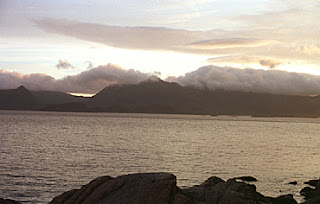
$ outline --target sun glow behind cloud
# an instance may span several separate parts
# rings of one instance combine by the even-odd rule
[[[0,49],[3,53],[0,57],[1,66],[7,70],[18,71],[22,69],[22,73],[46,73],[57,78],[61,78],[68,75],[80,73],[82,71],[86,70],[89,62],[96,66],[111,63],[117,64],[123,67],[139,69],[144,72],[161,72],[163,77],[171,76],[173,75],[177,76],[201,66],[205,63],[207,56],[182,53],[171,51],[152,51],[123,49],[102,45],[98,43],[82,41],[83,40],[73,40],[65,44],[58,42],[58,44],[46,44],[34,42],[27,42],[11,44],[9,48],[7,45],[0,45]],[[56,66],[59,60],[67,60],[73,68],[65,69],[57,69]]]
[[[308,64],[291,63],[291,64],[286,65],[282,65],[277,68],[279,70],[287,71],[290,72],[301,73],[305,73],[313,75],[319,75],[320,77],[320,70],[318,65]]]
[[[91,97],[95,95],[95,94],[80,93],[75,93],[67,92],[69,94],[74,96],[87,97]]]
[[[12,0],[6,2],[0,9],[1,13],[0,24],[2,28],[0,36],[4,41],[0,45],[0,69],[19,72],[24,74],[39,73],[46,74],[58,79],[84,72],[90,68],[113,63],[125,68],[138,70],[144,73],[151,74],[155,73],[163,79],[169,76],[179,76],[205,65],[227,66],[243,69],[248,67],[258,70],[284,70],[292,72],[320,75],[320,47],[319,34],[320,3],[316,0],[298,1],[268,0],[246,1],[237,4],[233,1],[226,0],[172,1],[102,1],[90,0],[86,2],[72,1],[24,1]]]

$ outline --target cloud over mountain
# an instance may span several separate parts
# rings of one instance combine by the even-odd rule
[[[320,76],[296,73],[274,70],[240,69],[229,67],[220,67],[211,65],[202,67],[194,71],[178,77],[169,76],[166,80],[172,82],[176,82],[184,86],[193,86],[201,89],[206,88],[212,90],[226,90],[252,92],[270,93],[277,94],[302,95],[320,95]],[[60,79],[55,79],[49,75],[34,73],[36,74],[23,74],[16,72],[11,72],[4,70],[0,70],[0,89],[13,89],[23,85],[32,90],[45,90],[80,93],[96,93],[107,86],[114,84],[136,84],[149,78],[154,73],[145,73],[131,69],[127,70],[113,64],[109,64],[96,67],[86,71]]]
[[[116,65],[112,64],[102,65],[80,73],[76,75],[68,76],[62,79],[55,79],[49,75],[43,74],[23,74],[16,72],[9,72],[5,70],[0,70],[0,89],[11,89],[16,88],[21,85],[23,85],[32,90],[42,90],[61,91],[65,92],[88,93],[95,93],[108,86],[112,84],[119,84],[128,83],[132,84],[137,83],[146,79],[151,75],[149,74],[140,72],[132,69],[126,70]]]
[[[285,64],[288,62],[281,61],[277,59],[265,58],[252,56],[240,55],[229,55],[231,56],[226,56],[211,58],[207,60],[209,63],[222,64],[240,64],[248,66],[251,64],[257,64],[266,67],[271,68],[269,69],[274,68],[281,64]]]
[[[184,86],[192,86],[200,88],[206,88],[212,90],[227,90],[240,91],[255,92],[279,94],[300,95],[316,95],[320,94],[320,76],[286,72],[285,71],[271,70],[240,69],[229,67],[205,66],[179,77],[170,77],[166,80],[173,82],[176,82]]]

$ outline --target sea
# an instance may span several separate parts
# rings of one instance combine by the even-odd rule
[[[288,118],[266,117],[232,116],[153,114],[88,113],[18,111],[0,111],[0,197],[15,200],[24,203],[48,203],[56,196],[68,190],[79,188],[97,177],[109,175],[114,177],[125,174],[145,172],[166,172],[173,173],[177,178],[177,185],[182,188],[200,184],[212,176],[217,176],[225,180],[240,176],[252,176],[258,179],[254,184],[259,192],[266,196],[278,196],[290,193],[299,201],[303,201],[298,192],[305,186],[304,182],[313,179],[318,179],[320,175],[320,119],[314,118]],[[299,185],[288,185],[293,181],[297,181]]]

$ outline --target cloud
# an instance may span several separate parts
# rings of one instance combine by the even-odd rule
[[[188,47],[202,49],[215,49],[228,48],[247,47],[256,47],[261,46],[272,43],[271,41],[262,40],[260,39],[240,38],[222,38],[218,39],[214,39],[201,41],[193,42],[189,44],[185,45]]]
[[[151,74],[144,73],[131,69],[127,70],[122,68],[119,66],[112,64],[100,66],[80,73],[76,75],[66,77],[60,80],[57,80],[57,84],[59,85],[59,89],[67,89],[66,92],[89,93],[95,93],[99,91],[107,86],[114,84],[134,84],[144,80],[148,78]]]
[[[43,74],[23,74],[16,72],[9,72],[5,70],[0,70],[0,89],[12,89],[16,88],[21,85],[25,86],[31,90],[41,90],[60,91],[64,92],[85,93],[96,93],[107,86],[114,84],[133,84],[147,79],[151,74],[145,73],[140,72],[132,69],[127,70],[113,64],[109,64],[107,65],[103,65],[80,73],[80,74],[68,76],[62,79],[55,79],[49,75]]]
[[[267,59],[262,59],[258,61],[260,62],[259,63],[263,66],[269,67],[270,69],[275,68],[282,63],[275,61]]]
[[[100,43],[113,47],[128,49],[157,50],[168,50],[175,51],[210,55],[219,53],[224,48],[228,48],[226,52],[231,53],[235,51],[229,48],[252,48],[273,44],[277,41],[270,39],[264,39],[253,37],[246,37],[253,35],[244,34],[240,32],[235,32],[220,30],[196,31],[158,27],[133,27],[113,26],[100,24],[86,23],[59,19],[45,18],[46,19],[34,20],[34,23],[40,28],[47,32],[69,36],[84,40]]]
[[[287,6],[288,4],[283,9],[279,9],[281,6],[274,5],[275,11],[270,12],[266,12],[253,15],[242,15],[234,17],[230,19],[234,23],[241,23],[241,25],[245,25],[247,28],[252,26],[256,29],[273,29],[277,28],[281,29],[292,28],[304,28],[308,27],[310,30],[305,31],[301,30],[295,30],[299,33],[311,33],[311,30],[316,30],[316,28],[311,26],[319,25],[320,22],[314,21],[319,18],[319,1],[312,6],[305,1],[301,1],[303,6]],[[291,34],[294,36],[297,34],[293,33]],[[289,40],[292,36],[288,36]]]
[[[296,47],[296,51],[302,53],[302,54],[311,55],[316,55],[320,56],[320,49],[317,45],[313,44],[311,44],[307,45],[299,46],[297,49]]]
[[[57,19],[47,18],[33,21],[37,26],[46,32],[69,36],[88,41],[100,43],[108,46],[126,49],[153,50],[163,50],[205,55],[211,56],[232,55],[240,55],[254,56],[264,58],[275,58],[281,61],[299,61],[299,64],[311,64],[320,65],[320,55],[316,48],[320,41],[317,39],[320,34],[319,24],[317,18],[320,17],[320,5],[314,8],[294,9],[265,13],[261,14],[240,16],[229,19],[224,22],[226,24],[238,24],[243,26],[238,29],[228,30],[221,29],[201,31],[195,31],[157,27],[132,27],[114,26]],[[265,64],[262,60],[261,64]]]
[[[58,65],[57,63],[56,65],[57,69],[66,69],[73,68],[75,67],[71,65],[66,59],[64,60],[59,59]]]
[[[287,72],[283,71],[273,70],[240,69],[229,67],[220,67],[211,65],[202,67],[192,72],[187,73],[183,76],[177,77],[169,77],[165,80],[172,82],[176,82],[184,86],[191,86],[199,88],[207,88],[211,90],[224,90],[267,93],[278,94],[301,95],[320,95],[320,76]],[[93,94],[98,92],[107,86],[114,84],[135,84],[148,79],[154,73],[144,73],[131,69],[127,70],[113,64],[107,64],[91,69],[75,75],[68,76],[62,79],[54,79],[53,77],[43,74],[23,74],[16,72],[9,72],[5,70],[0,70],[0,89],[14,89],[21,85],[25,86],[31,90],[46,90],[67,92],[80,93],[89,93]]]
[[[277,94],[302,95],[320,95],[320,76],[317,76],[305,74],[292,73],[283,71],[271,70],[239,69],[228,67],[206,66],[198,69],[198,70],[191,72],[179,77],[170,77],[166,80],[173,82],[176,82],[184,86],[193,86],[199,88],[207,88],[211,90],[230,90],[234,91],[257,92]]]
[[[89,69],[93,68],[93,63],[89,61],[85,62],[88,64],[87,69]]]
[[[158,71],[154,71],[153,75],[154,73],[154,75],[159,77],[163,74],[162,73]]]
[[[70,36],[80,39],[90,41],[101,43],[109,46],[130,49],[162,50],[172,49],[175,47],[180,46],[195,41],[199,41],[207,37],[202,36],[201,32],[193,31],[178,30],[166,28],[154,27],[127,27],[103,25],[101,24],[84,23],[73,21],[45,18],[47,19],[34,20],[35,24],[42,29],[50,33],[55,33],[63,35]]]
[[[207,62],[215,64],[240,64],[248,66],[249,65],[253,64],[257,64],[265,67],[272,68],[276,68],[278,65],[285,64],[285,62],[277,59],[266,58],[262,57],[251,56],[241,55],[233,55],[229,56],[226,56],[211,58],[207,60]]]
[[[36,73],[32,74],[24,74],[16,72],[10,72],[2,69],[1,71],[0,69],[0,89],[11,89],[16,88],[21,85],[26,85],[29,89],[34,90],[54,90],[54,85],[55,79],[49,75]]]

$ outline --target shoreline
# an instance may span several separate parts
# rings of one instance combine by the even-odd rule
[[[201,116],[205,116],[215,118],[223,117],[234,118],[242,118],[240,117],[249,118],[292,118],[319,119],[320,117],[320,116],[303,116],[283,115],[248,115],[242,114],[244,115],[234,114],[220,114],[200,113],[186,113],[170,112],[172,113],[164,112],[127,112],[97,111],[85,111],[87,110],[82,111],[62,110],[50,110],[34,109],[36,110],[28,109],[24,110],[16,109],[0,109],[0,111],[15,112],[36,112],[47,113],[45,112],[52,113],[86,113],[91,114],[89,113],[106,114],[137,114],[142,115],[146,114],[155,115],[180,115]]]

